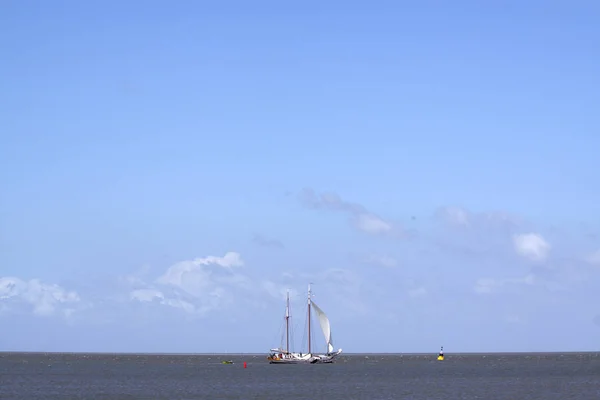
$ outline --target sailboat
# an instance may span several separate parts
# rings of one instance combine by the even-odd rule
[[[308,290],[307,319],[308,333],[308,353],[297,353],[289,351],[289,320],[290,316],[289,293],[287,294],[285,319],[286,323],[286,349],[272,349],[268,359],[273,364],[324,363],[330,363],[342,352],[342,348],[334,352],[330,323],[326,314],[312,300],[311,287],[309,283]],[[317,315],[326,342],[327,350],[326,354],[312,354],[311,325],[311,310],[314,310]]]
[[[296,352],[290,352],[290,311],[289,292],[288,290],[286,300],[285,323],[285,330],[286,342],[285,349],[281,348],[276,348],[270,349],[270,353],[268,359],[271,364],[288,364],[307,363],[311,361],[311,354],[304,354]]]

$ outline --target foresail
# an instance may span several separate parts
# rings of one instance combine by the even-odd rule
[[[328,353],[332,352],[334,348],[332,339],[330,323],[326,315],[317,305],[313,300],[312,302],[312,306],[316,313],[327,344],[327,349]]]

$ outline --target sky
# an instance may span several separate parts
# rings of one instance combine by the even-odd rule
[[[0,325],[0,350],[46,351],[201,352],[265,353],[280,345],[286,292],[290,291],[295,350],[303,349],[307,284],[312,283],[313,299],[329,316],[335,348],[347,352],[437,352],[442,344],[446,352],[598,350],[600,335],[600,113],[599,4],[593,1],[315,1],[145,1],[4,1],[0,6]],[[325,339],[316,330],[315,341],[322,352]]]

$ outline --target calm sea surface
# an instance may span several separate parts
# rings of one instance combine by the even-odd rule
[[[600,400],[600,356],[595,353],[457,355],[449,354],[444,362],[435,361],[435,355],[392,355],[370,354],[340,356],[335,364],[295,365],[268,365],[265,355],[167,355],[0,353],[0,400],[71,399],[276,399],[373,399],[461,399],[560,400],[573,399]],[[220,364],[225,359],[232,359],[235,364],[228,365]],[[243,368],[243,361],[247,361],[247,368]]]

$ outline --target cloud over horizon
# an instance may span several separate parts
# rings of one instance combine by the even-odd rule
[[[109,326],[126,323],[134,324],[163,319],[171,321],[238,321],[251,315],[276,323],[288,290],[297,308],[305,301],[305,284],[315,282],[316,300],[339,327],[348,327],[363,322],[388,324],[451,313],[456,307],[477,313],[477,302],[490,303],[490,309],[502,308],[498,323],[528,326],[532,313],[518,308],[502,309],[503,302],[542,302],[542,307],[551,307],[554,294],[586,289],[586,278],[599,278],[597,250],[572,256],[569,262],[554,256],[554,246],[545,238],[543,226],[528,231],[523,219],[508,217],[508,213],[472,213],[460,207],[441,207],[432,211],[433,225],[421,226],[423,233],[410,242],[382,240],[403,231],[397,224],[371,213],[365,206],[345,201],[333,193],[317,195],[312,190],[303,190],[302,203],[310,209],[335,211],[347,214],[352,223],[349,228],[356,229],[372,237],[371,242],[355,242],[344,263],[323,263],[319,270],[261,268],[266,261],[271,267],[279,264],[294,247],[293,243],[285,247],[277,240],[254,234],[252,243],[278,249],[278,261],[253,259],[250,263],[237,251],[228,251],[220,255],[207,255],[176,262],[158,269],[143,269],[139,273],[121,276],[113,286],[105,286],[104,294],[94,295],[34,279],[27,281],[14,277],[0,277],[0,318],[9,318],[17,314],[37,317],[69,319],[71,324],[103,324]],[[595,325],[597,312],[590,310],[589,323]],[[456,252],[462,246],[469,253]],[[311,258],[318,261],[318,253]]]
[[[29,311],[36,315],[45,317],[57,315],[64,317],[68,317],[78,306],[82,299],[77,292],[68,290],[56,284],[51,284],[43,282],[37,279],[33,279],[26,281],[16,277],[0,277],[0,316],[5,313],[20,312],[18,310]]]

